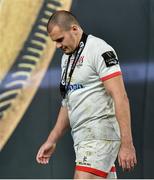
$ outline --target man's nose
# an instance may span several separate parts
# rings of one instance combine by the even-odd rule
[[[62,44],[60,43],[56,43],[56,47],[59,48],[63,47],[62,46]]]

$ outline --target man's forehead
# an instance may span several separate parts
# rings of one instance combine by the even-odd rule
[[[54,26],[50,32],[49,33],[50,37],[54,40],[57,40],[55,39],[59,38],[63,36],[63,33],[62,28],[61,30],[59,26]]]

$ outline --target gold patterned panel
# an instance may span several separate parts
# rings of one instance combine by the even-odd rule
[[[29,0],[1,0],[0,3],[0,81],[4,77],[16,59],[16,57],[21,50],[31,30],[39,12],[43,2],[43,0],[33,0],[35,1]]]
[[[71,0],[4,0],[0,0],[0,68],[0,149],[2,149],[20,121],[21,121],[24,114],[31,102],[46,71],[55,51],[55,45],[49,38],[46,31],[46,24],[53,11],[62,9],[69,10],[71,5]]]

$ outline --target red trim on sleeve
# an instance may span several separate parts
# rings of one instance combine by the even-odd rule
[[[116,168],[117,167],[113,166],[110,171],[111,172],[116,172]]]
[[[120,71],[116,71],[118,72],[115,72],[99,79],[102,81],[105,81],[112,78],[122,74],[122,72]]]
[[[80,166],[76,166],[76,168],[75,169],[79,171],[82,171],[91,173],[97,175],[95,176],[99,176],[105,178],[107,177],[108,173],[107,173],[103,171],[98,170],[90,167]]]

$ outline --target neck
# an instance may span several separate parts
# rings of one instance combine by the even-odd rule
[[[77,41],[78,47],[83,34],[83,30],[81,29],[79,30],[78,39],[78,43]]]

